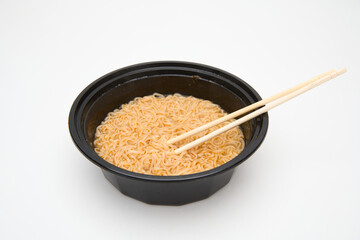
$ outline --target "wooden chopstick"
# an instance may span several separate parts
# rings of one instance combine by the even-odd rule
[[[308,80],[288,89],[280,92],[274,95],[262,100],[240,109],[225,116],[217,119],[213,121],[180,135],[168,140],[166,144],[172,144],[203,131],[221,123],[228,120],[235,118],[253,110],[257,108],[265,105],[268,103],[278,99],[305,86],[320,79],[321,78],[334,72],[335,72],[335,70],[331,70],[318,76]]]
[[[313,79],[303,82],[308,84],[299,84],[304,86],[294,91],[290,91],[286,90],[287,94],[286,94],[279,98],[275,98],[277,101],[272,102],[265,106],[237,120],[202,137],[175,150],[175,153],[178,154],[184,151],[194,147],[228,130],[254,118],[287,101],[315,87],[346,72],[346,68],[343,68],[336,71],[330,71],[324,74],[320,75],[321,77],[316,77],[315,82]],[[288,89],[290,90],[294,88]]]

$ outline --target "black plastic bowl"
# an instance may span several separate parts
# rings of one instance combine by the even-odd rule
[[[241,125],[245,137],[246,147],[239,155],[230,161],[216,168],[199,173],[179,176],[158,176],[141,174],[125,170],[111,164],[99,157],[93,149],[93,143],[95,130],[108,113],[135,98],[150,95],[154,93],[169,94],[178,93],[208,100],[220,105],[226,112],[231,112],[262,99],[259,95],[250,85],[237,77],[222,70],[213,67],[195,63],[172,61],[162,61],[137,64],[114,71],[96,80],[83,90],[73,103],[69,117],[69,130],[75,144],[84,156],[101,168],[106,178],[119,190],[124,194],[131,197],[150,204],[173,205],[180,205],[204,199],[210,196],[229,182],[235,167],[251,156],[261,144],[265,137],[268,126],[268,113],[263,114],[248,122]]]

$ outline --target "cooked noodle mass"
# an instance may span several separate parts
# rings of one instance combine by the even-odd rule
[[[196,98],[191,96],[187,97],[177,94],[165,96],[156,93],[150,96],[136,98],[132,101],[109,113],[105,119],[96,129],[94,145],[98,155],[107,161],[121,168],[138,173],[163,176],[170,175],[179,175],[190,174],[208,170],[219,166],[229,161],[239,154],[245,146],[243,132],[237,127],[232,129],[198,146],[178,154],[173,153],[176,148],[190,142],[215,130],[229,123],[225,122],[172,145],[167,145],[167,140],[221,117],[227,114],[219,106],[209,101]]]

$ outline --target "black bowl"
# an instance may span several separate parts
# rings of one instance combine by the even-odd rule
[[[232,112],[262,99],[250,85],[237,77],[222,70],[213,67],[195,63],[172,61],[162,61],[137,64],[114,71],[96,80],[83,90],[73,103],[69,117],[69,130],[75,144],[84,156],[101,168],[106,178],[119,190],[124,194],[131,197],[150,204],[173,205],[180,205],[204,199],[210,196],[229,182],[235,167],[251,156],[261,144],[265,137],[268,126],[268,113],[263,114],[241,125],[245,137],[246,147],[238,156],[225,164],[210,170],[194,174],[175,176],[158,176],[141,174],[125,170],[111,164],[99,157],[93,149],[93,143],[95,130],[108,113],[135,98],[150,95],[154,93],[169,94],[178,93],[208,100],[220,105],[226,112]]]

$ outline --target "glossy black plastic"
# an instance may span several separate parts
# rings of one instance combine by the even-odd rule
[[[179,93],[209,100],[219,105],[228,112],[233,111],[262,99],[250,85],[237,77],[222,70],[213,67],[195,63],[172,61],[162,61],[137,64],[114,71],[96,80],[83,90],[73,103],[69,117],[69,129],[74,142],[83,155],[101,168],[106,178],[118,189],[124,194],[150,204],[173,205],[180,205],[204,199],[211,195],[228,183],[233,173],[234,167],[249,158],[261,144],[265,137],[268,126],[268,113],[263,114],[241,126],[245,136],[246,144],[244,151],[227,163],[211,170],[199,173],[180,176],[157,176],[135,173],[117,167],[100,158],[94,151],[92,146],[95,130],[108,113],[135,98],[152,94],[156,92],[164,94]]]

